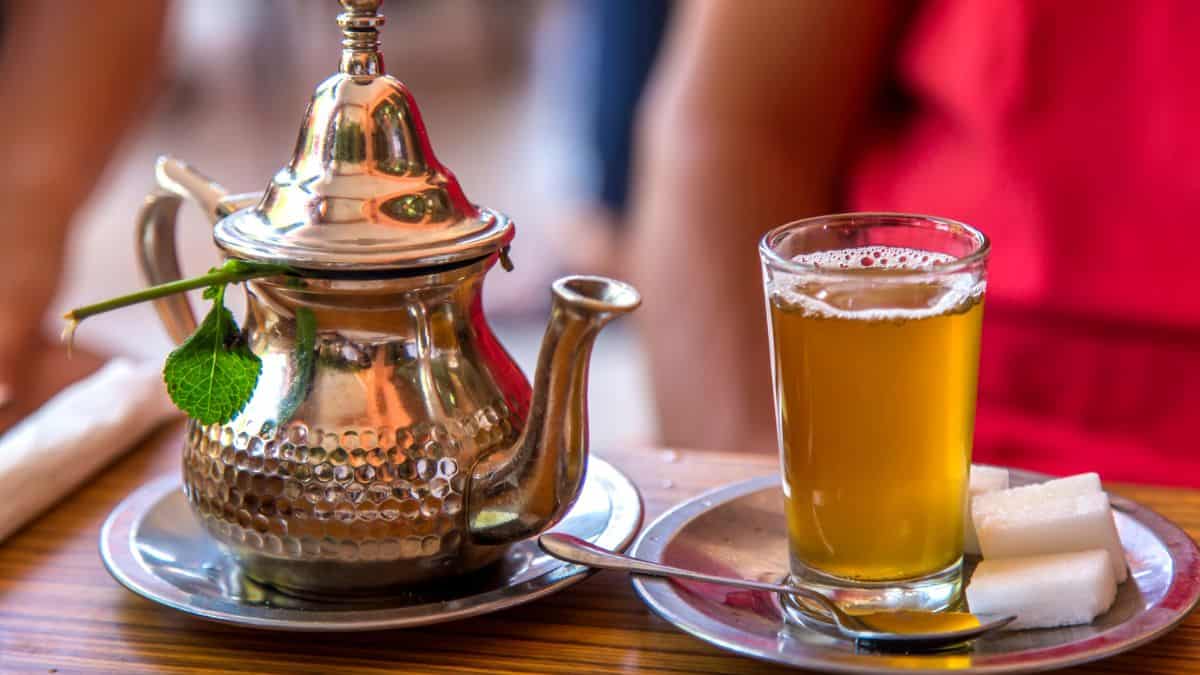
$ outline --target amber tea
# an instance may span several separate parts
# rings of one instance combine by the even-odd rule
[[[919,281],[892,278],[894,269],[918,270],[954,260],[938,253],[891,247],[866,247],[799,255],[795,262],[832,271],[855,270],[854,276],[799,279],[778,285],[769,298],[786,506],[793,560],[817,571],[840,578],[872,582],[922,577],[958,563],[962,552],[963,507],[968,479],[975,407],[982,306],[980,290],[969,276],[928,277]]]

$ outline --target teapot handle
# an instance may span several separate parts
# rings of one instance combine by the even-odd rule
[[[137,227],[138,256],[143,274],[149,284],[155,285],[177,280],[182,277],[176,249],[176,223],[178,211],[184,197],[197,204],[213,223],[251,201],[244,196],[228,197],[228,191],[178,159],[164,156],[156,161],[155,176],[159,188],[147,196],[138,216]],[[155,300],[156,311],[170,338],[179,344],[196,330],[196,319],[186,295],[177,294]]]

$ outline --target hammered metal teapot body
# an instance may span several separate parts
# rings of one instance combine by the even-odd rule
[[[384,73],[378,49],[379,1],[344,1],[341,71],[319,86],[303,124],[294,157],[261,195],[231,195],[180,161],[163,157],[156,168],[160,189],[148,197],[138,222],[142,267],[152,284],[179,278],[174,241],[175,217],[182,198],[195,201],[213,221],[215,241],[228,257],[286,263],[301,275],[249,281],[242,338],[262,360],[262,371],[247,406],[226,424],[205,425],[189,420],[183,454],[184,490],[199,520],[253,579],[303,594],[373,593],[391,587],[438,582],[477,570],[500,557],[508,544],[550,528],[579,496],[587,460],[587,374],[591,348],[600,327],[641,302],[632,286],[600,277],[568,277],[553,283],[550,319],[532,386],[495,337],[482,312],[481,294],[485,273],[505,257],[514,228],[505,216],[469,203],[452,174],[435,159],[411,93]],[[195,327],[195,318],[183,295],[158,301],[159,314],[173,339],[182,341]],[[297,316],[315,318],[315,344],[303,340]]]

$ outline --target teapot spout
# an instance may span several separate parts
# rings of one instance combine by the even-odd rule
[[[550,318],[539,355],[529,415],[521,434],[513,445],[480,458],[473,469],[466,503],[471,540],[478,545],[504,544],[542,532],[556,523],[576,500],[582,486],[588,451],[587,400],[588,370],[592,348],[599,330],[618,315],[634,311],[641,303],[640,295],[630,284],[597,276],[573,276],[560,279],[552,285],[553,301]]]

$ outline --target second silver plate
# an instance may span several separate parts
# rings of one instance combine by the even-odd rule
[[[1090,625],[992,634],[961,650],[924,654],[891,654],[859,650],[854,643],[782,623],[777,602],[767,594],[706,585],[635,577],[633,584],[640,596],[660,616],[700,639],[742,655],[783,664],[839,673],[930,673],[958,670],[974,673],[1024,673],[1059,668],[1107,657],[1151,641],[1173,628],[1200,601],[1200,553],[1186,533],[1154,511],[1128,500],[1113,496],[1117,525],[1130,567],[1130,580],[1121,585],[1114,606]],[[635,557],[722,575],[780,582],[787,569],[786,524],[778,476],[768,476],[720,488],[677,506],[647,527],[631,550]],[[1012,470],[1014,486],[1044,480],[1047,476]]]
[[[411,627],[465,618],[514,606],[542,597],[585,578],[591,570],[556,560],[541,552],[533,539],[513,545],[501,562],[437,592],[414,592],[380,598],[356,599],[336,603],[315,601],[284,594],[246,579],[232,559],[224,554],[193,517],[176,477],[151,482],[130,495],[113,511],[101,529],[100,553],[111,575],[130,590],[157,603],[201,617],[228,623],[280,630],[307,631],[337,631]],[[608,549],[624,550],[641,526],[643,510],[640,495],[628,478],[602,459],[591,457],[582,493],[563,521],[552,530],[576,535]]]

